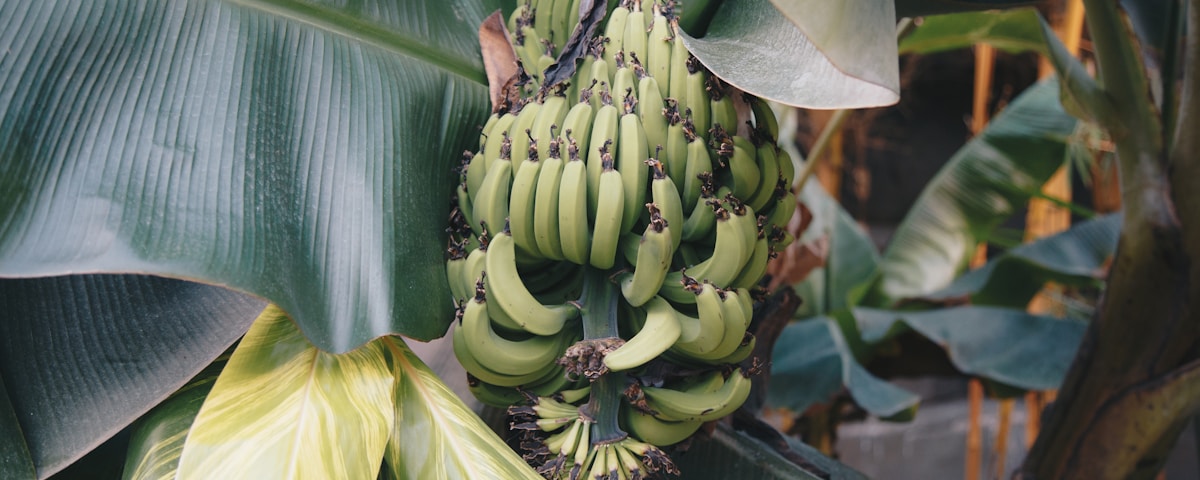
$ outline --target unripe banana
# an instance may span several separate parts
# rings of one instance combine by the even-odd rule
[[[603,87],[600,93],[601,105],[596,114],[588,149],[588,157],[591,161],[587,162],[587,174],[589,188],[588,199],[589,215],[595,213],[599,194],[599,181],[602,171],[601,160],[600,148],[607,146],[609,152],[615,152],[618,145],[619,122],[620,114],[616,106],[611,103],[612,98]]]
[[[754,249],[748,261],[731,285],[737,288],[751,288],[757,285],[766,272],[768,262],[772,254],[772,250],[764,229],[769,225],[764,225],[766,221],[766,217],[759,216],[759,233],[754,245]]]
[[[456,301],[464,301],[474,295],[474,291],[468,291],[463,288],[463,283],[459,279],[465,275],[464,271],[468,254],[466,250],[452,241],[448,251],[451,256],[447,259],[446,266],[448,284],[451,290],[452,298]]]
[[[732,193],[739,199],[749,199],[758,187],[762,176],[756,161],[756,147],[746,138],[739,136],[732,137],[733,145],[733,154],[727,159],[728,171],[732,175],[733,184]]]
[[[502,153],[502,157],[496,161],[493,161],[473,203],[473,211],[471,218],[477,223],[471,227],[479,226],[481,230],[476,230],[478,235],[483,227],[492,232],[505,228],[508,216],[509,194],[511,190],[512,170],[512,164],[506,153]]]
[[[535,208],[534,217],[535,239],[538,249],[545,258],[560,260],[564,258],[560,241],[559,224],[559,194],[564,165],[556,148],[552,150],[553,155],[542,161],[535,196]]]
[[[753,114],[756,129],[760,130],[771,139],[779,139],[779,128],[778,121],[773,111],[767,101],[758,97],[748,96],[749,102]]]
[[[764,143],[756,148],[757,165],[761,174],[760,179],[753,194],[745,202],[757,211],[763,210],[769,203],[773,199],[776,187],[781,179],[780,167],[776,153],[776,147],[771,143]]]
[[[615,56],[617,52],[625,50],[623,46],[627,22],[630,10],[623,4],[616,7],[613,11],[609,13],[604,35],[609,39],[603,54],[603,59],[611,65],[615,65]]]
[[[638,101],[637,108],[646,137],[648,150],[653,151],[660,147],[665,149],[666,143],[668,122],[666,117],[663,113],[664,102],[659,90],[660,83],[652,76],[644,75],[639,79],[638,88]]]
[[[478,147],[481,152],[485,145],[487,137],[487,133],[491,131],[495,124],[502,114],[494,112],[488,118],[480,129],[480,133]]]
[[[659,95],[663,97],[669,96],[668,88],[671,71],[672,49],[674,36],[670,29],[668,19],[663,15],[656,4],[652,17],[650,31],[646,40],[646,56],[638,59],[644,59],[647,73],[653,78],[658,79]],[[647,100],[643,95],[643,101]]]
[[[553,92],[545,98],[532,127],[532,137],[538,141],[538,150],[539,158],[545,158],[549,157],[550,139],[560,136],[564,130],[559,128],[563,123],[569,108],[567,100],[560,87],[553,88]],[[560,148],[565,147],[565,144],[560,143]]]
[[[679,109],[684,110],[690,107],[688,103],[688,80],[689,76],[688,61],[691,55],[686,48],[678,34],[679,28],[676,22],[671,20],[671,32],[672,36],[670,58],[670,76],[668,82],[663,82],[663,79],[659,79],[661,83],[666,83],[668,87],[664,98],[673,98],[679,101]]]
[[[511,234],[518,249],[530,255],[541,256],[536,240],[535,223],[535,197],[541,166],[535,145],[528,145],[527,150],[527,159],[524,163],[524,167],[517,172],[513,180],[509,208],[509,222]]]
[[[683,112],[690,110],[693,123],[698,127],[697,134],[707,141],[709,137],[708,129],[712,124],[710,110],[710,98],[707,89],[707,71],[695,56],[689,56],[687,63],[688,74],[685,79],[686,87],[686,92]]]
[[[685,125],[683,113],[678,110],[677,105],[672,99],[667,99],[664,104],[663,114],[668,123],[662,160],[666,167],[668,175],[675,179],[681,178],[686,174],[687,152],[688,141],[685,131]]]
[[[573,1],[569,0],[554,0],[549,20],[550,26],[550,33],[549,37],[553,40],[556,47],[560,48],[565,45],[574,26],[569,23],[570,12]]]
[[[584,265],[588,264],[591,239],[587,205],[588,193],[587,176],[585,164],[577,157],[569,158],[564,166],[560,184],[558,220],[560,243],[564,258],[574,263]]]
[[[650,221],[637,244],[636,259],[632,262],[635,266],[634,271],[619,278],[622,294],[629,304],[637,308],[654,298],[668,273],[674,249],[671,227],[668,222],[664,221],[657,207],[652,203],[646,205],[650,210]]]
[[[487,172],[487,162],[482,151],[473,155],[467,167],[466,174],[466,189],[471,200],[473,201],[484,178]]]
[[[696,296],[688,290],[689,285],[695,284],[695,280],[691,277],[686,275],[680,270],[669,271],[657,293],[664,298],[676,304],[696,304]]]
[[[724,323],[724,331],[721,341],[715,349],[708,354],[700,357],[704,360],[714,360],[726,357],[734,353],[742,343],[746,333],[746,329],[750,322],[749,312],[743,311],[735,290],[724,290],[720,292],[721,299],[720,306]]]
[[[537,35],[541,38],[550,39],[550,34],[552,11],[552,7],[555,0],[535,0],[533,11],[533,25],[536,30]]]
[[[753,245],[746,242],[746,238],[742,230],[743,226],[738,216],[729,214],[724,208],[713,208],[716,215],[716,241],[711,257],[700,263],[695,265],[688,269],[688,274],[699,280],[710,282],[719,286],[727,286],[736,278],[752,251]]]
[[[490,384],[503,387],[515,387],[536,382],[552,374],[555,370],[562,371],[562,367],[552,362],[544,366],[544,371],[540,370],[526,375],[515,376],[498,373],[485,366],[483,362],[475,358],[467,347],[464,330],[461,325],[455,325],[452,335],[453,348],[456,357],[467,372],[478,379]]]
[[[673,307],[661,297],[655,296],[645,305],[646,319],[640,330],[628,341],[604,357],[604,363],[611,371],[621,371],[639,367],[654,359],[667,350],[676,342],[681,332],[680,323]]]
[[[742,405],[749,396],[751,381],[739,369],[732,372],[721,388],[714,392],[700,393],[692,391],[680,391],[658,387],[644,387],[643,390],[650,406],[656,410],[661,418],[677,421],[707,421],[720,418],[731,413]],[[722,375],[719,370],[712,375]]]
[[[519,173],[521,164],[530,156],[530,145],[534,137],[533,130],[535,122],[538,118],[543,105],[539,103],[531,102],[524,105],[510,128],[508,133],[511,144],[511,153],[514,175]],[[548,143],[548,139],[541,139],[541,143]],[[539,158],[546,157],[539,152]]]
[[[624,113],[620,119],[620,141],[617,147],[617,168],[622,177],[625,197],[624,210],[621,227],[622,232],[630,231],[639,217],[645,202],[646,189],[649,172],[644,162],[648,156],[646,141],[639,116],[635,113],[636,99],[630,98],[624,105]]]
[[[590,87],[585,89],[580,101],[572,106],[563,120],[562,127],[558,130],[559,134],[560,149],[564,145],[569,147],[572,141],[579,147],[585,147],[589,144],[593,123],[593,109],[589,101],[592,91]],[[578,153],[579,159],[587,164],[588,160],[588,149],[581,149]]]
[[[684,223],[682,200],[676,184],[664,171],[662,163],[657,160],[650,159],[645,162],[650,166],[653,176],[651,183],[651,191],[653,201],[661,211],[663,218],[668,225],[680,225]],[[671,229],[672,250],[678,248],[682,239],[682,229]]]
[[[732,97],[726,94],[718,78],[714,76],[709,76],[707,88],[710,98],[710,103],[711,123],[713,127],[720,125],[731,135],[737,134],[739,126],[737,112]]]
[[[694,421],[672,422],[659,419],[652,415],[639,412],[635,409],[627,405],[622,405],[622,426],[634,437],[651,444],[664,447],[678,443],[692,436],[703,425],[703,421]]]
[[[767,224],[776,226],[786,231],[787,226],[795,212],[797,205],[796,195],[789,191],[780,190],[776,197],[775,203],[767,219]]]
[[[524,340],[516,341],[503,338],[493,330],[487,312],[487,302],[481,281],[473,297],[468,299],[462,318],[462,324],[465,346],[474,358],[479,360],[491,370],[504,375],[520,376],[542,371],[546,364],[553,363],[562,353],[563,347],[557,336],[540,336],[534,335]]]
[[[599,182],[600,191],[596,211],[592,239],[592,245],[589,264],[604,271],[613,267],[620,236],[622,232],[621,225],[625,210],[624,205],[625,198],[622,175],[614,167],[611,155],[606,146],[601,148],[601,157],[602,171]]]
[[[780,175],[785,181],[785,188],[789,190],[792,188],[795,179],[796,167],[791,156],[786,149],[777,149],[777,158],[780,170]]]
[[[684,211],[691,212],[697,206],[701,196],[705,175],[711,178],[713,165],[707,147],[704,143],[696,134],[694,128],[689,128],[691,120],[685,119],[684,124],[684,134],[688,141],[686,167],[683,177],[683,186],[682,197]]]
[[[486,267],[488,274],[488,289],[492,297],[511,318],[516,321],[527,331],[536,335],[553,335],[561,331],[567,321],[576,318],[579,314],[579,310],[571,304],[543,305],[527,290],[516,269],[515,248],[511,235],[506,232],[501,232],[492,238],[488,248]]]
[[[456,193],[457,207],[462,216],[462,220],[467,227],[469,228],[473,223],[471,215],[473,214],[473,203],[467,190],[466,182],[461,182],[456,188]]]
[[[640,9],[640,4],[635,3],[635,9],[629,13],[627,17],[622,48],[628,55],[634,55],[640,61],[646,58],[647,50],[647,30],[646,12]]]
[[[626,60],[623,52],[618,52],[615,58],[617,67],[613,74],[612,87],[612,92],[614,104],[619,106],[624,105],[629,101],[628,98],[632,96],[636,104],[636,90],[637,84],[633,67],[630,62]]]
[[[483,173],[485,173],[490,169],[491,163],[500,158],[502,146],[511,150],[511,140],[508,133],[512,124],[516,120],[516,115],[510,112],[504,114],[496,121],[491,130],[486,132],[487,136],[483,150],[483,154],[484,164]],[[471,184],[468,182],[468,191],[471,191]]]

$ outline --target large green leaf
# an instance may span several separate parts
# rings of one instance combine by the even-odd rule
[[[1102,281],[1105,270],[1105,262],[1115,253],[1121,222],[1121,214],[1111,214],[1071,226],[1069,230],[1010,249],[981,267],[964,274],[946,288],[928,295],[932,300],[968,296],[973,304],[1024,308],[1033,296],[1048,282],[1068,285],[1091,286]]]
[[[973,46],[978,43],[986,43],[1011,53],[1027,51],[1046,53],[1046,42],[1042,35],[1039,16],[1034,9],[1018,9],[1004,12],[974,12],[936,16],[925,19],[921,25],[901,41],[899,47],[900,53],[919,53],[924,54]]]
[[[874,276],[879,260],[879,254],[869,236],[845,209],[816,182],[808,182],[800,194],[800,199],[812,213],[813,220],[801,237],[801,241],[815,241],[824,236],[828,247],[824,266],[814,270],[800,283],[794,286],[803,303],[795,314],[799,318],[821,315],[848,307],[853,293]]]
[[[1064,377],[1087,326],[1086,322],[1029,314],[1025,310],[980,306],[965,306],[916,312],[879,310],[860,308],[853,310],[865,339],[878,341],[886,337],[886,332],[894,331],[894,322],[901,322],[946,349],[948,356],[958,370],[1024,389],[1037,390],[1057,388]]]
[[[1067,150],[1067,140],[1077,122],[1062,110],[1057,98],[1057,82],[1043,81],[1023,93],[989,124],[988,128],[956,153],[924,190],[894,236],[880,264],[881,277],[867,298],[864,305],[881,306],[902,298],[924,295],[945,287],[959,274],[977,244],[987,239],[996,226],[1016,212],[1063,163]]]
[[[178,477],[182,479],[201,478],[375,478],[379,471],[394,415],[392,396],[393,380],[381,339],[342,355],[323,352],[310,344],[282,310],[270,305],[245,335],[215,383],[191,427],[181,454]]]
[[[918,404],[919,398],[914,394],[875,377],[858,363],[836,321],[828,317],[816,317],[792,323],[783,330],[774,349],[767,401],[772,405],[785,407],[800,413],[814,403],[825,402],[844,387],[858,404],[871,413],[881,417],[890,417],[910,410]]]
[[[778,0],[779,10],[768,0],[727,0],[722,4],[703,38],[683,37],[688,48],[715,74],[735,86],[758,96],[789,105],[811,108],[857,108],[892,104],[898,100],[899,80],[896,56],[895,19],[890,2],[879,0],[855,0],[851,2],[828,2],[820,0]]]
[[[36,471],[28,450],[15,413],[5,391],[3,380],[0,376],[0,477],[17,480],[36,479]]]
[[[179,461],[188,432],[222,368],[226,362],[223,360],[216,362],[165,401],[157,406],[135,423],[129,444],[122,478],[126,480],[142,480],[175,479],[178,469]]]
[[[233,343],[262,309],[265,302],[226,289],[159,277],[91,275],[0,281],[0,373],[39,476],[47,477],[83,456],[178,389]],[[14,442],[13,431],[3,428],[4,442]]]
[[[895,0],[896,10],[897,15],[901,17],[910,17],[978,10],[984,10],[1008,8],[1027,6],[1036,4],[1038,0]]]
[[[387,471],[392,479],[537,479],[541,478],[518,456],[472,411],[399,339],[386,338],[380,340],[389,351],[395,382],[394,394],[396,410],[386,453]]]
[[[449,300],[441,254],[452,167],[474,140],[489,104],[476,36],[478,23],[495,7],[493,0],[324,2],[292,0],[201,0],[170,2],[128,0],[95,2],[0,2],[0,117],[0,276],[41,276],[85,272],[132,272],[184,278],[224,285],[269,299],[289,312],[317,347],[343,353],[380,335],[397,333],[428,339],[445,333]]]

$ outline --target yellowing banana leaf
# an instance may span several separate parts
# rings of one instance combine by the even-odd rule
[[[807,108],[860,108],[893,104],[898,100],[899,83],[894,14],[891,1],[882,0],[861,0],[830,2],[822,0],[778,0],[775,6],[771,0],[726,0],[718,9],[703,38],[683,37],[688,49],[719,77],[740,89],[780,103]]]
[[[379,339],[389,351],[396,383],[394,392],[396,409],[386,456],[386,471],[392,479],[537,479],[541,478],[472,411],[398,338]]]
[[[476,33],[481,20],[498,6],[498,0],[441,0],[326,2],[294,0],[114,0],[93,2],[8,1],[0,3],[0,189],[0,277],[32,277],[88,272],[143,273],[223,285],[271,300],[290,313],[311,341],[325,351],[346,352],[380,335],[399,333],[428,340],[445,332],[450,305],[442,258],[444,225],[456,167],[465,148],[472,148],[489,105]]]
[[[221,288],[159,277],[123,275],[82,275],[67,277],[0,280],[0,373],[21,430],[0,429],[1,443],[26,443],[39,477],[48,477],[82,457],[176,391],[231,345],[265,306],[261,300]]]
[[[179,460],[188,433],[199,411],[226,361],[222,359],[208,367],[198,376],[134,424],[126,456],[126,460],[122,476],[123,480],[144,480],[175,479],[178,471]]]
[[[209,393],[188,434],[179,463],[179,478],[370,479],[378,475],[394,414],[392,399],[393,380],[382,341],[375,341],[345,354],[328,354],[311,345],[282,310],[272,305],[263,312],[241,342]]]
[[[868,306],[885,306],[896,300],[928,294],[945,287],[961,272],[976,244],[987,239],[997,225],[1021,208],[1066,159],[1068,139],[1077,122],[1064,112],[1058,100],[1057,82],[1043,81],[1024,92],[993,120],[985,130],[957,152],[926,187],[894,235],[880,263],[880,277],[862,304]]]

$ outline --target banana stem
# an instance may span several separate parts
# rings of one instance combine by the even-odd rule
[[[592,444],[601,444],[614,442],[625,438],[629,435],[620,428],[618,415],[625,385],[625,374],[621,372],[609,372],[593,382],[587,407],[595,422],[591,434]]]
[[[608,272],[588,266],[584,266],[585,272],[583,291],[579,302],[582,308],[581,312],[584,332],[584,340],[618,337],[617,286],[608,278]]]

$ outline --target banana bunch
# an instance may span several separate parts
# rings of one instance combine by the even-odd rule
[[[745,364],[756,342],[748,330],[768,260],[792,240],[784,228],[797,207],[791,187],[795,169],[790,156],[776,145],[779,126],[765,101],[737,91],[709,73],[679,40],[675,4],[669,0],[621,0],[584,44],[586,52],[569,81],[550,86],[542,72],[556,62],[572,32],[579,36],[580,0],[525,0],[507,22],[514,50],[529,79],[510,108],[493,114],[483,126],[476,151],[464,152],[459,184],[451,203],[447,271],[458,314],[452,333],[456,355],[467,371],[472,392],[487,404],[513,407],[514,429],[526,432],[527,459],[549,478],[577,478],[581,473],[610,478],[636,478],[674,469],[660,449],[687,439],[703,424],[734,412],[745,400],[751,387]],[[585,376],[570,367],[576,361],[597,365]],[[570,348],[603,340],[605,348]],[[596,356],[576,359],[568,351]]]

